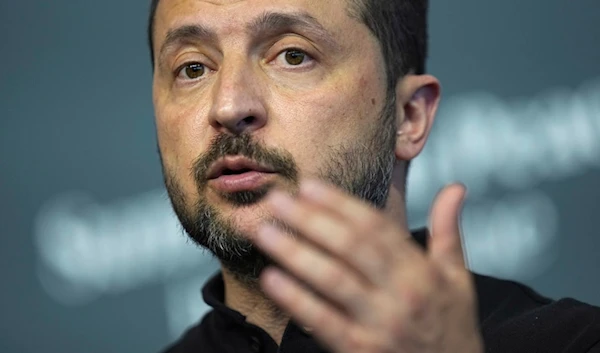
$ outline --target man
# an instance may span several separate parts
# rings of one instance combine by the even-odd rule
[[[429,230],[412,233],[407,229],[404,188],[409,161],[420,153],[431,129],[440,97],[440,84],[435,77],[425,74],[427,0],[153,0],[149,31],[154,73],[153,92],[159,146],[165,182],[176,213],[190,238],[216,255],[223,268],[203,289],[204,298],[214,309],[166,352],[485,352],[600,352],[600,310],[573,300],[550,301],[515,283],[474,275],[466,269],[459,235],[459,216],[466,188],[456,183],[441,190],[431,209]]]

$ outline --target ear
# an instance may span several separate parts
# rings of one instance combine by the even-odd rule
[[[409,75],[400,80],[396,88],[396,101],[397,123],[399,135],[397,137],[395,153],[398,160],[411,160],[417,156],[422,150],[432,127],[441,96],[441,87],[438,79],[430,75]]]

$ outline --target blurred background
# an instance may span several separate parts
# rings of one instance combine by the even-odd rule
[[[149,1],[3,0],[0,4],[0,262],[0,352],[158,352],[207,310],[199,294],[203,282],[218,266],[207,254],[191,245],[179,229],[164,192],[157,153],[151,99],[151,72],[146,44],[146,24]],[[479,272],[519,280],[552,297],[570,296],[600,306],[600,240],[597,228],[600,199],[600,1],[535,0],[521,1],[431,0],[431,50],[428,70],[439,77],[444,85],[444,99],[430,143],[413,166],[408,187],[411,225],[425,225],[428,206],[439,186],[458,179],[471,188],[463,225],[471,269]]]

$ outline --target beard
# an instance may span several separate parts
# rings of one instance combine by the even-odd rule
[[[221,264],[238,281],[249,287],[256,287],[258,278],[263,269],[275,263],[259,249],[237,228],[235,220],[225,218],[217,208],[210,204],[204,196],[207,192],[208,170],[212,164],[223,157],[232,155],[243,156],[266,166],[277,173],[279,177],[293,186],[293,194],[299,189],[298,168],[291,154],[285,150],[268,148],[253,140],[250,134],[237,135],[221,134],[213,140],[208,151],[197,158],[192,170],[199,197],[198,201],[190,207],[187,206],[187,198],[174,174],[168,171],[161,156],[161,161],[165,183],[173,208],[184,230],[196,244],[208,250],[217,257]],[[368,133],[346,143],[327,151],[328,158],[318,171],[317,178],[337,186],[354,196],[367,202],[379,209],[385,208],[392,180],[392,175],[396,160],[394,151],[395,145],[395,100],[392,94],[388,99],[373,129]],[[234,207],[241,208],[255,204],[262,200],[274,185],[268,184],[258,190],[229,193],[219,193],[220,197]],[[292,235],[296,232],[290,227],[273,218],[264,220],[278,225]]]

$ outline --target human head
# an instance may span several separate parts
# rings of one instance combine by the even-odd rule
[[[439,97],[439,85],[433,77],[419,74],[424,71],[427,1],[378,1],[334,0],[326,2],[314,0],[259,0],[247,1],[155,0],[149,26],[154,74],[153,97],[156,111],[159,145],[166,184],[175,210],[186,230],[195,240],[215,252],[224,264],[240,271],[250,259],[260,259],[246,275],[255,276],[265,262],[245,239],[263,222],[271,220],[260,202],[268,189],[275,186],[295,192],[298,178],[309,177],[325,179],[379,207],[402,218],[401,201],[407,162],[419,153],[428,134]],[[278,172],[258,189],[227,194],[208,186],[208,172],[213,162],[227,155],[241,155]],[[396,138],[398,128],[405,133]]]

